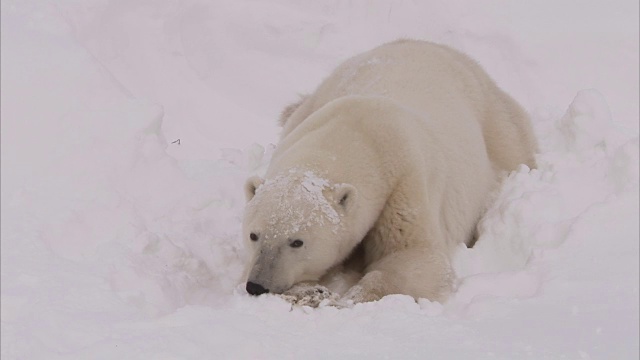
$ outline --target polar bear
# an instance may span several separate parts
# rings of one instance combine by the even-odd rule
[[[477,63],[461,53],[445,46],[418,40],[400,40],[385,44],[348,60],[341,65],[312,93],[284,110],[281,117],[282,134],[264,178],[251,177],[245,186],[247,202],[243,223],[243,236],[251,253],[245,275],[247,292],[253,295],[267,293],[284,294],[294,303],[312,295],[348,303],[373,301],[390,294],[403,294],[443,302],[452,290],[453,273],[450,261],[455,248],[462,243],[472,245],[477,224],[501,178],[520,164],[535,168],[536,143],[528,117],[521,107],[492,81]]]

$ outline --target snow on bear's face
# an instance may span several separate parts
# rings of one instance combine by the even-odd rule
[[[251,257],[247,269],[247,290],[250,294],[257,295],[267,292],[281,293],[289,289],[294,284],[305,281],[317,281],[332,267],[345,258],[357,243],[349,233],[349,213],[355,200],[356,191],[353,186],[346,184],[333,184],[309,171],[300,172],[292,169],[289,173],[264,181],[259,178],[252,178],[248,180],[246,187],[248,201],[245,212],[243,227],[243,235],[247,246],[251,251]]]

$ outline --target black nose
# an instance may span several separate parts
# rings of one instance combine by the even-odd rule
[[[268,293],[270,291],[269,290],[258,284],[251,282],[247,282],[246,286],[246,290],[249,294],[254,295],[260,295],[264,293]]]

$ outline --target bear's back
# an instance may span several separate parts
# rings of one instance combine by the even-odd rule
[[[454,137],[480,125],[481,137],[487,142],[486,149],[496,168],[503,170],[513,170],[519,163],[527,163],[530,167],[534,166],[533,156],[536,146],[526,113],[510,97],[500,90],[478,64],[467,56],[448,47],[424,41],[408,40],[398,40],[378,47],[349,59],[340,65],[329,77],[324,80],[314,93],[304,99],[284,124],[283,138],[311,114],[333,100],[350,95],[385,97],[425,115],[426,119],[440,123],[442,131],[447,132]]]
[[[349,59],[336,68],[332,74],[324,80],[314,93],[305,100],[291,119],[287,120],[285,133],[289,132],[309,115],[331,101],[348,95],[375,96],[386,97],[418,111],[428,113],[433,117],[443,116],[468,120],[469,116],[454,116],[456,112],[473,111],[468,104],[482,104],[480,100],[468,101],[462,98],[478,98],[482,96],[481,85],[467,63],[461,63],[461,59],[473,62],[461,54],[443,46],[423,41],[401,40],[385,44]]]

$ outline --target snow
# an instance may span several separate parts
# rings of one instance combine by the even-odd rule
[[[639,162],[638,1],[625,0],[602,2],[565,1],[507,2],[493,1],[408,2],[397,0],[373,2],[220,1],[4,0],[1,4],[1,154],[1,358],[6,359],[94,359],[311,358],[638,359],[639,340]],[[459,279],[457,292],[443,304],[396,295],[348,309],[295,307],[274,296],[249,297],[238,284],[246,254],[240,236],[244,181],[251,175],[264,173],[277,139],[278,112],[301,93],[310,92],[327,73],[345,58],[402,35],[445,43],[470,54],[531,113],[541,147],[538,170],[522,167],[510,175],[482,222],[483,234],[473,249],[460,248],[454,263]]]
[[[255,195],[246,206],[254,211],[267,211],[269,229],[269,233],[279,235],[279,238],[293,236],[315,224],[325,227],[331,227],[332,232],[337,232],[340,222],[340,216],[324,194],[335,190],[335,186],[330,185],[329,181],[310,170],[305,170],[294,168],[289,170],[284,174],[279,174],[272,178],[268,179],[256,189]],[[267,240],[270,234],[264,234]]]
[[[336,191],[336,185],[330,185],[329,181],[311,171],[305,171],[301,183],[301,188],[304,189],[300,197],[312,205],[312,213],[317,212],[320,218],[326,218],[331,224],[338,225],[340,222],[340,216],[324,194],[324,191]]]

